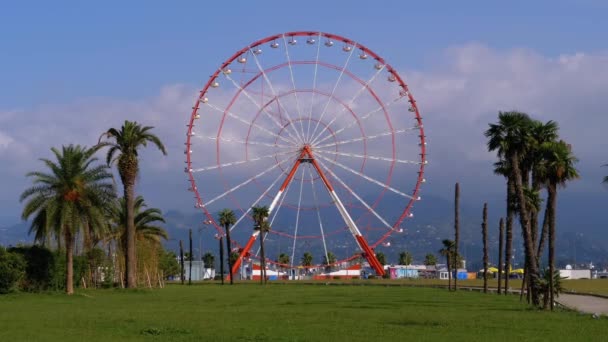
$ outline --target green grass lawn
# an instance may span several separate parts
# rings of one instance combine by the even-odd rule
[[[605,340],[608,329],[608,319],[596,319],[572,312],[542,312],[531,309],[519,302],[517,296],[484,295],[474,292],[447,293],[444,289],[373,286],[281,285],[240,284],[233,286],[221,286],[213,284],[191,286],[169,285],[165,289],[149,290],[81,290],[71,297],[60,294],[13,294],[0,296],[0,341],[42,340],[81,341],[143,340],[242,341],[314,341],[401,341],[405,340],[452,341],[520,341],[575,340],[586,341]]]

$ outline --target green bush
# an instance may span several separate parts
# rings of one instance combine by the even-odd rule
[[[25,271],[25,275],[20,284],[20,288],[25,291],[34,292],[44,291],[53,288],[52,279],[55,272],[55,256],[48,248],[35,245],[33,246],[21,246],[10,248],[8,251],[21,255],[27,264]]]
[[[26,263],[21,255],[7,251],[2,247],[0,247],[0,293],[6,293],[15,290],[20,280],[24,277],[25,273]]]

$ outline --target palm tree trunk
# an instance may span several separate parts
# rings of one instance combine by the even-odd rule
[[[71,233],[70,228],[65,228],[65,232],[64,234],[65,238],[66,256],[66,294],[71,295],[74,293],[73,278],[74,278],[73,265],[73,255],[74,239]]]
[[[134,187],[135,179],[126,179],[124,183],[124,196],[126,204],[127,219],[126,230],[126,236],[125,271],[127,280],[126,285],[127,288],[133,288],[137,287],[137,267],[136,244],[136,231],[134,221]]]
[[[233,273],[232,269],[231,250],[231,241],[230,232],[230,228],[228,225],[225,227],[226,235],[226,240],[228,259],[228,268],[230,280],[230,285],[233,285]]]
[[[510,157],[511,164],[517,197],[519,205],[518,206],[520,213],[520,222],[524,236],[524,248],[526,256],[528,260],[529,281],[530,285],[532,304],[537,307],[540,305],[538,277],[539,273],[538,266],[536,262],[536,251],[531,234],[529,218],[529,214],[525,204],[526,202],[523,187],[521,171],[519,167],[519,158],[517,153],[513,153]]]
[[[192,233],[192,229],[189,229],[189,279],[188,284],[191,285],[192,285],[192,264],[194,260],[193,255]]]
[[[219,256],[220,270],[220,275],[221,283],[223,286],[224,282],[224,252],[223,237],[220,237],[219,240],[219,250],[220,258]]]
[[[508,294],[509,286],[510,273],[512,265],[511,266],[512,256],[513,226],[514,208],[513,204],[515,196],[515,192],[514,183],[511,176],[508,176],[507,185],[507,217],[506,221],[505,254],[505,295]]]
[[[503,263],[503,254],[504,226],[504,222],[502,217],[499,222],[499,247],[498,268],[498,283],[497,294],[501,294],[502,281]]]
[[[488,289],[488,249],[487,226],[487,203],[484,203],[483,212],[482,234],[483,242],[483,255],[484,277],[484,293],[487,293]]]
[[[550,205],[551,210],[548,236],[549,254],[549,285],[550,307],[553,312],[554,308],[554,286],[555,258],[555,239],[556,213],[557,191],[556,184],[550,184],[549,187],[548,202]]]
[[[266,266],[265,259],[264,240],[265,232],[261,232],[260,246],[260,250],[261,262],[260,261],[261,269],[261,284],[265,284],[266,282]]]
[[[548,200],[547,202],[544,215],[542,230],[540,236],[540,240],[538,246],[537,253],[537,257],[539,261],[539,265],[543,253],[547,238],[551,216],[550,202]]]
[[[451,262],[450,257],[449,255],[450,251],[448,251],[448,255],[446,256],[448,275],[448,290],[450,291],[452,290],[451,285]]]
[[[455,211],[454,215],[455,223],[454,221],[455,234],[455,238],[454,253],[457,262],[458,258],[459,233],[459,208],[460,190],[459,183],[456,183],[455,188],[455,206],[454,211]],[[456,265],[456,273],[454,279],[454,290],[457,291],[458,289],[457,281],[458,277],[458,265]]]
[[[184,285],[185,272],[184,267],[184,261],[183,244],[182,240],[179,241],[180,253],[180,276],[181,284]]]

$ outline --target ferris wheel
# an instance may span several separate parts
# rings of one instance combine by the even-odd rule
[[[225,207],[234,210],[238,221],[230,229],[239,258],[232,268],[236,275],[244,257],[257,257],[259,233],[253,229],[251,207],[268,206],[271,229],[265,241],[267,261],[290,267],[298,266],[303,253],[316,251],[313,265],[337,264],[363,256],[379,276],[385,273],[376,256],[376,249],[390,246],[390,235],[403,232],[404,220],[413,217],[412,206],[420,200],[419,191],[427,162],[424,129],[417,104],[404,79],[381,56],[359,43],[341,36],[320,32],[290,32],[261,39],[237,51],[214,71],[198,95],[187,125],[186,163],[189,185],[195,199],[195,205],[217,229],[219,236],[225,234],[218,222],[217,213]]]

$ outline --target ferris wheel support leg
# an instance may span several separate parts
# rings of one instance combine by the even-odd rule
[[[383,267],[376,257],[375,253],[370,247],[346,209],[343,204],[319,166],[316,160],[312,159],[310,161],[320,176],[340,214],[347,225],[351,233],[364,253],[365,257],[378,276],[383,276],[385,273]]]
[[[251,236],[248,241],[244,248],[241,251],[237,259],[232,266],[232,275],[237,274],[241,265],[244,256],[248,254],[251,248],[255,242],[259,233],[259,231],[255,231]]]
[[[269,215],[273,211],[284,192],[286,188],[293,178],[301,162],[299,158],[294,164],[288,175],[282,184],[277,194],[274,198],[269,208]],[[232,273],[236,275],[242,262],[243,257],[247,255],[249,251],[255,242],[259,234],[259,231],[255,231],[251,236],[247,243],[240,253],[232,268]],[[303,151],[300,157],[301,159],[305,154]]]

